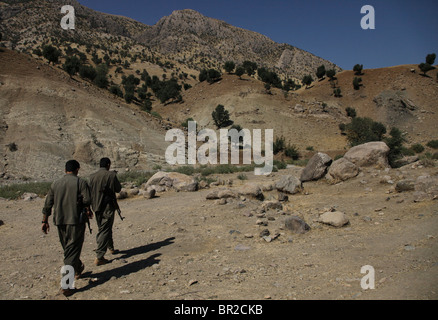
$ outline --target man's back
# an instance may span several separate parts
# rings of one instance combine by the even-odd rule
[[[99,211],[103,210],[102,205],[104,201],[105,196],[115,197],[115,193],[121,192],[121,185],[118,179],[115,171],[110,171],[105,168],[101,168],[90,176],[90,185],[92,201],[91,203],[93,211]]]
[[[70,225],[79,223],[78,198],[78,192],[83,195],[83,204],[87,206],[90,202],[90,195],[87,183],[83,180],[72,174],[66,174],[65,176],[54,182],[52,184],[46,199],[45,205],[42,212],[50,216],[50,211],[53,206],[54,214],[54,225]]]

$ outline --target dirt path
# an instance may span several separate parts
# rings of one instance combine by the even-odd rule
[[[260,210],[261,202],[249,199],[244,201],[236,199],[224,205],[205,199],[208,189],[195,192],[166,192],[153,199],[133,198],[119,202],[126,220],[116,219],[114,230],[115,244],[121,253],[106,256],[113,261],[105,266],[93,266],[97,225],[92,221],[93,235],[87,232],[83,249],[82,259],[86,266],[84,277],[75,282],[80,291],[69,298],[73,300],[104,299],[215,299],[243,299],[248,300],[271,299],[281,300],[294,299],[438,299],[438,201],[413,202],[413,192],[387,193],[391,185],[380,183],[379,171],[366,169],[361,176],[337,185],[329,185],[324,180],[305,184],[306,194],[289,196],[287,213],[269,209],[262,218]],[[0,299],[67,299],[57,295],[61,279],[62,253],[55,226],[51,225],[51,232],[45,236],[40,230],[41,209],[44,199],[12,201],[0,200],[0,218],[4,223],[0,228]],[[332,206],[346,213],[351,223],[341,228],[335,228],[315,221],[323,210]],[[284,228],[284,220],[291,215],[298,215],[312,227],[306,234],[294,234]],[[375,269],[375,289],[362,290],[360,283],[362,278],[361,267],[369,264]],[[265,183],[278,180],[280,175],[292,172],[288,168],[265,178],[246,174],[251,182]],[[269,243],[259,236],[263,229],[268,229],[272,235],[278,232],[279,237]],[[412,169],[407,175],[435,174],[435,168]],[[276,195],[277,191],[264,192],[266,198]],[[258,218],[267,222],[267,226],[256,225]],[[243,182],[230,175],[236,185],[249,182]],[[390,176],[398,176],[400,172],[391,169]]]

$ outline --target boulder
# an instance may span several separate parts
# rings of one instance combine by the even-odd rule
[[[252,198],[259,200],[263,200],[264,196],[261,189],[259,185],[252,183],[247,183],[240,187],[236,190],[238,194],[239,195]]]
[[[162,186],[168,189],[172,188],[178,191],[198,191],[198,182],[196,181],[190,176],[176,172],[166,172],[160,171],[153,175],[147,182],[144,188],[146,189],[151,186]]]
[[[415,188],[415,181],[412,179],[404,179],[399,181],[398,181],[395,186],[395,190],[398,192],[413,191]]]
[[[349,223],[349,220],[345,214],[345,213],[338,211],[329,211],[324,213],[319,217],[318,222],[319,222],[337,227],[341,227]]]
[[[218,189],[210,191],[207,195],[206,198],[208,200],[220,199],[225,198],[236,198],[237,196],[238,195],[231,190],[226,188],[221,188],[223,189]]]
[[[30,201],[37,198],[39,196],[35,193],[31,193],[27,192],[22,194],[21,198],[26,201]]]
[[[143,194],[144,198],[149,199],[154,198],[156,195],[156,190],[154,188],[150,187],[148,189],[143,192]]]
[[[351,178],[356,177],[359,173],[359,169],[355,164],[348,160],[344,158],[340,158],[340,159],[334,161],[329,168],[326,177],[329,180],[340,181],[344,181]]]
[[[262,203],[262,207],[264,210],[275,209],[282,209],[283,207],[283,205],[277,200],[267,200]]]
[[[390,149],[385,142],[378,141],[376,142],[370,142],[353,147],[347,151],[347,152],[344,156],[345,159],[355,164],[356,166],[361,167],[377,166],[378,167],[385,168],[389,167],[388,161],[387,157]]]
[[[436,199],[438,198],[438,176],[432,176],[428,175],[426,176],[420,176],[415,180],[414,191],[415,189],[414,196],[414,201],[418,202],[427,200]]]
[[[294,176],[290,175],[285,175],[281,177],[281,179],[275,184],[275,188],[279,191],[284,192],[290,194],[295,194],[301,191],[302,189],[302,183],[299,179]]]
[[[328,155],[324,153],[318,152],[311,158],[302,172],[300,178],[301,182],[316,180],[322,178],[326,173],[327,169],[333,161]]]
[[[290,216],[292,217],[288,217],[285,221],[285,228],[295,233],[297,233],[302,234],[307,232],[310,230],[310,226],[303,220],[300,218],[296,216]]]
[[[128,195],[127,189],[123,188],[122,188],[120,192],[116,194],[116,198],[119,199],[124,199],[128,198],[129,194]]]

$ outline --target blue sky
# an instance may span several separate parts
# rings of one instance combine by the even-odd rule
[[[267,1],[257,0],[248,1],[232,0],[211,1],[207,0],[129,0],[125,1],[107,0],[78,0],[81,4],[98,11],[130,17],[147,25],[154,25],[160,18],[171,14],[173,10],[193,9],[206,16],[222,20],[232,25],[260,33],[279,43],[288,43],[335,63],[344,69],[351,70],[356,63],[363,64],[365,69],[376,68],[405,64],[417,64],[424,61],[428,53],[438,53],[438,0],[432,0],[308,0],[271,0]],[[360,12],[363,5],[372,5],[375,10],[375,30],[362,30],[360,23],[363,16]]]

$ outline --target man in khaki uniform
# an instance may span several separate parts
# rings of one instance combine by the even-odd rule
[[[92,198],[92,209],[94,210],[98,227],[98,232],[96,236],[97,247],[95,265],[101,265],[109,262],[104,256],[107,250],[114,254],[115,252],[112,230],[116,208],[115,207],[116,196],[115,193],[121,192],[121,185],[117,177],[117,173],[114,171],[110,171],[111,163],[110,158],[102,158],[100,161],[100,169],[90,176],[90,186]]]
[[[81,165],[75,160],[69,160],[65,166],[65,176],[54,182],[53,182],[47,195],[43,209],[42,230],[46,235],[50,228],[48,219],[51,214],[53,209],[53,223],[58,227],[58,234],[64,253],[64,265],[73,267],[75,273],[75,277],[79,278],[84,269],[84,265],[80,259],[80,256],[84,240],[85,230],[85,225],[87,218],[92,218],[92,214],[89,208],[91,197],[90,191],[87,182],[81,179],[77,176]],[[62,293],[67,296],[73,294],[75,289],[61,289]],[[85,208],[87,217],[82,214],[82,208]],[[82,198],[81,202],[77,200]]]

